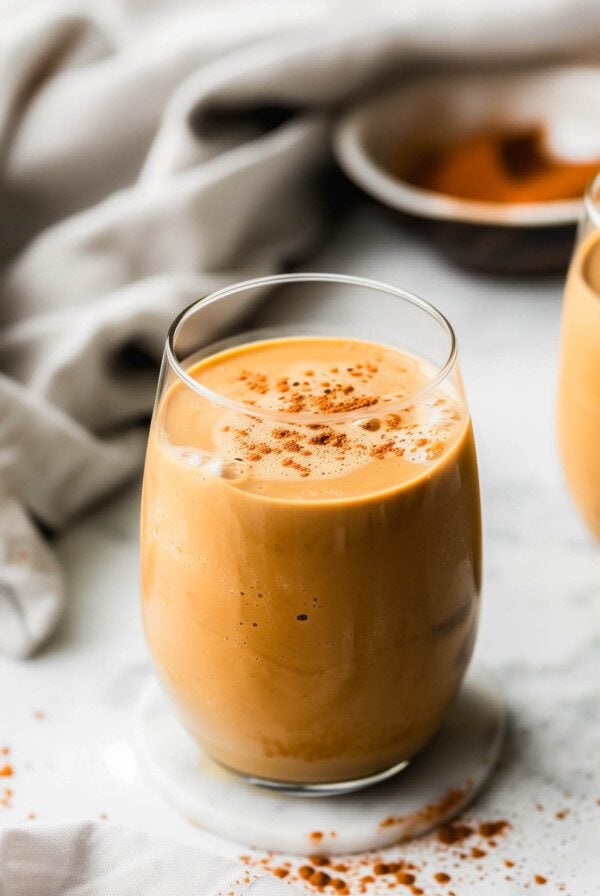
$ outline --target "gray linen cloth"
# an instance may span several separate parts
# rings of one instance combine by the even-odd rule
[[[182,307],[223,283],[278,270],[304,254],[318,235],[324,216],[315,174],[328,157],[328,121],[337,108],[367,86],[422,60],[483,62],[546,56],[575,56],[599,46],[600,4],[595,0],[401,0],[284,0],[205,0],[183,4],[164,0],[70,4],[21,0],[0,7],[0,650],[19,656],[31,655],[54,628],[64,602],[61,572],[32,520],[55,530],[102,496],[118,488],[140,469],[146,436],[141,422],[150,412],[167,325]]]
[[[78,824],[50,826],[38,825],[7,830],[0,834],[0,893],[4,896],[263,896],[294,896],[301,891],[266,874],[259,875],[238,862],[166,840],[153,838],[126,829],[98,823],[85,822]]]

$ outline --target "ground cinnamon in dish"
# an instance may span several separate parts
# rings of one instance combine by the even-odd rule
[[[469,200],[504,203],[530,203],[581,198],[588,182],[600,167],[600,158],[579,162],[557,157],[548,146],[544,128],[535,125],[522,128],[495,128],[465,135],[444,146],[421,147],[413,171],[404,177],[414,184],[436,192]]]

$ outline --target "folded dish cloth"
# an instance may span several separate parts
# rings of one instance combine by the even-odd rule
[[[9,829],[0,835],[0,893],[4,896],[268,896],[292,896],[301,892],[269,875],[258,875],[237,862],[162,839],[153,839],[126,829],[93,823],[84,823],[67,826],[39,826]]]
[[[303,255],[314,241],[324,217],[314,175],[328,157],[327,122],[336,109],[375,81],[407,69],[413,61],[473,61],[575,55],[599,46],[600,6],[596,0],[462,0],[373,0],[368,4],[334,0],[209,0],[191,2],[116,0],[96,3],[17,1],[3,4],[0,45],[0,649],[21,657],[30,654],[52,630],[63,603],[61,576],[32,519],[54,530],[139,471],[144,445],[143,422],[150,411],[167,324],[181,308],[220,284],[281,269]]]

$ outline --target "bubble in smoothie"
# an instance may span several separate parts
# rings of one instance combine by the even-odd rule
[[[240,480],[246,477],[248,473],[247,465],[243,461],[237,460],[228,461],[224,460],[213,459],[208,463],[207,468],[212,475],[221,479],[230,480]]]
[[[210,456],[196,448],[184,446],[177,446],[169,443],[168,448],[170,453],[186,466],[193,468],[201,468],[210,461]]]

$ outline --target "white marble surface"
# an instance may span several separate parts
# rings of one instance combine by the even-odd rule
[[[560,474],[554,439],[554,402],[561,285],[558,280],[520,282],[496,281],[451,269],[424,244],[414,241],[378,211],[367,207],[355,210],[311,268],[353,273],[387,280],[427,297],[449,317],[458,332],[464,374],[475,425],[483,492],[485,533],[485,585],[478,653],[502,680],[511,713],[507,743],[499,769],[471,811],[475,819],[509,818],[513,828],[479,862],[456,862],[454,854],[428,839],[401,848],[402,855],[450,872],[453,883],[442,887],[425,870],[419,881],[426,894],[517,894],[528,890],[586,896],[600,891],[600,555],[571,507]],[[0,661],[0,746],[10,746],[14,777],[0,779],[0,824],[26,823],[31,812],[44,821],[102,818],[237,856],[240,847],[191,826],[140,778],[130,743],[131,715],[148,667],[138,611],[137,580],[137,491],[136,487],[66,533],[58,547],[68,575],[69,609],[58,635],[38,658],[21,664]],[[119,586],[106,588],[106,569]],[[534,883],[536,873],[548,879],[544,886]],[[508,872],[504,857],[517,863]],[[3,798],[4,786],[14,792]]]

